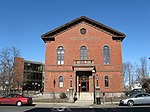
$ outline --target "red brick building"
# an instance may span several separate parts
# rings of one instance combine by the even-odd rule
[[[124,91],[123,84],[123,79],[122,46],[122,42],[126,35],[120,32],[100,23],[86,17],[82,16],[53,30],[42,35],[42,38],[45,43],[46,47],[45,62],[45,66],[44,89],[44,95],[48,97],[54,92],[58,95],[62,92],[67,92],[69,87],[72,86],[77,94],[78,98],[81,99],[86,96],[88,96],[88,99],[93,99],[94,90],[97,85],[100,87],[100,93],[120,93]]]
[[[42,62],[38,62],[26,60],[23,58],[19,57],[15,57],[14,62],[14,75],[13,79],[14,89],[18,90],[22,89],[20,90],[27,91],[39,91],[43,90],[43,80],[44,68],[44,64]]]

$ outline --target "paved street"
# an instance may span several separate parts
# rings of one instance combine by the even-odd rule
[[[114,107],[116,108],[99,108],[101,107],[97,108],[91,108],[93,107],[85,108],[68,108],[62,107],[64,108],[59,107],[61,108],[35,108],[24,112],[60,112],[58,111],[64,112],[62,111],[67,112],[148,112],[150,111],[150,107],[138,107],[128,108],[130,107],[124,108],[120,107],[118,108]]]
[[[87,105],[78,106],[72,105],[72,106],[70,105],[66,106],[62,104],[48,104],[44,103],[42,104],[38,104],[34,106],[35,105],[31,106],[23,106],[19,107],[15,106],[0,106],[0,112],[61,112],[59,111],[64,112],[150,112],[150,105],[144,106],[136,106],[132,107],[124,106],[119,106],[114,104],[110,105],[91,105],[91,106],[89,105],[85,106]]]
[[[0,112],[26,112],[27,111],[35,108],[35,106],[23,106],[19,107],[15,106],[0,106]]]

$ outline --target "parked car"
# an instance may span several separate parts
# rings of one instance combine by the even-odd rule
[[[26,104],[30,104],[28,105],[32,104],[32,98],[23,96],[24,95],[16,94],[8,94],[10,95],[6,95],[5,97],[0,98],[0,104],[10,104],[20,106]]]
[[[141,93],[142,91],[142,89],[134,89],[131,91],[129,91],[124,94],[129,97],[130,96],[131,96],[136,93]]]
[[[136,93],[129,97],[129,98],[121,100],[119,105],[127,105],[132,106],[136,104],[150,104],[150,94],[146,93],[141,93],[143,92],[139,93]]]

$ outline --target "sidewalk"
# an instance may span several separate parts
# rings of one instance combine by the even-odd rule
[[[93,105],[93,101],[83,101],[85,100],[80,101],[80,99],[78,102],[78,100],[74,103],[68,103],[68,99],[58,99],[60,100],[56,99],[51,99],[45,98],[47,99],[40,97],[38,98],[33,98],[33,105],[34,103],[36,107],[63,107],[61,106],[68,107],[76,107],[76,108],[80,107],[78,108],[82,107],[80,108],[84,107],[82,108],[89,107],[87,108],[92,107],[100,107],[98,108],[105,107],[117,107],[119,106],[119,102],[118,101],[114,102],[108,102],[106,101],[104,105],[102,101],[100,105],[94,104]]]
[[[88,101],[84,102],[86,101],[82,102],[70,103],[48,103],[44,102],[46,103],[42,102],[33,102],[33,104],[36,104],[36,107],[50,107],[48,108],[53,107],[64,107],[79,108],[96,107],[101,108],[106,107],[110,108],[108,107],[118,107],[119,103],[120,102],[112,102],[114,103],[110,102],[105,102],[105,104],[103,104],[103,103],[99,105],[91,103],[92,102],[86,102]]]

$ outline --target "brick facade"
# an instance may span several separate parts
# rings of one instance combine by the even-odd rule
[[[13,77],[14,85],[15,89],[19,89],[23,84],[23,80],[24,68],[24,59],[19,57],[16,57],[14,60],[14,79]],[[20,86],[20,87],[19,88],[19,86]]]
[[[14,86],[13,84],[15,90],[32,91],[38,91],[43,92],[43,82],[44,64],[42,62],[38,62],[26,60],[23,59],[25,58],[15,57],[14,62],[14,73],[13,82]]]
[[[83,92],[93,92],[94,88],[92,87],[96,86],[96,76],[98,76],[98,86],[100,86],[100,91],[103,93],[110,93],[114,92],[119,93],[123,91],[123,83],[122,48],[121,44],[125,36],[124,34],[104,25],[86,17],[80,17],[47,33],[41,36],[44,41],[46,46],[45,61],[45,67],[44,86],[44,90],[45,94],[49,94],[53,92],[54,91],[57,93],[66,92],[70,85],[70,78],[72,75],[72,85],[74,89],[74,92],[82,92],[82,88],[80,91],[80,81],[79,83],[80,76],[84,75],[88,77],[88,81],[86,84],[84,83],[88,89]],[[64,49],[64,64],[62,65],[58,65],[57,60],[58,62],[57,55],[57,50],[61,45]],[[110,50],[110,64],[104,64],[104,54],[103,50],[104,46],[108,46]],[[87,60],[85,60],[85,61],[80,59],[80,50],[81,46],[86,46],[87,50]],[[59,78],[61,76],[63,76],[63,87],[60,87]],[[106,88],[105,83],[105,76],[108,76],[108,80],[109,84]],[[80,31],[83,28],[87,29],[85,34],[81,34]],[[56,81],[55,86],[54,88],[54,80]],[[86,62],[82,64],[82,61]],[[93,74],[93,70],[95,71]],[[75,63],[78,62],[80,63]]]

